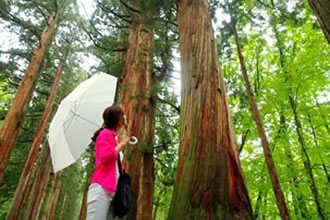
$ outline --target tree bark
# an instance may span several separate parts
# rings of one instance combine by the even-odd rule
[[[180,127],[181,131],[179,163],[168,219],[253,219],[252,210],[239,160],[238,150],[228,105],[223,77],[220,68],[217,49],[211,22],[207,1],[203,0],[192,0],[188,1],[180,0],[178,4],[179,44],[181,57],[182,81],[182,91]]]
[[[62,183],[59,177],[60,177],[62,172],[59,172],[56,176],[56,180],[55,187],[53,195],[52,203],[48,218],[46,219],[49,220],[54,220],[55,216],[55,213],[59,196],[61,189],[61,185]],[[65,201],[64,202],[65,204]]]
[[[67,51],[63,56],[58,66],[55,78],[53,82],[51,87],[49,96],[47,100],[43,114],[41,118],[41,121],[37,130],[36,135],[34,139],[28,156],[25,163],[15,194],[8,213],[6,219],[9,220],[13,220],[17,219],[19,215],[19,211],[22,205],[24,197],[24,193],[32,173],[33,168],[39,149],[41,140],[43,136],[47,123],[49,116],[51,112],[54,101],[56,94],[57,89],[61,78],[65,62],[67,55]]]
[[[258,130],[262,145],[264,153],[266,163],[273,188],[274,193],[277,202],[276,203],[280,213],[282,220],[290,219],[290,217],[285,200],[284,194],[281,188],[275,165],[273,159],[268,140],[266,136],[261,118],[257,104],[255,100],[254,96],[248,77],[244,59],[241,49],[241,47],[238,35],[235,24],[232,25],[238,54],[242,73],[249,100],[251,106],[251,110]]]
[[[128,37],[129,47],[125,59],[125,70],[120,90],[120,105],[124,111],[128,121],[127,131],[129,136],[136,136],[139,140],[138,145],[126,148],[125,153],[125,170],[131,177],[133,190],[137,193],[138,197],[131,210],[125,219],[152,219],[153,175],[153,141],[155,121],[155,110],[156,104],[153,95],[153,90],[155,81],[152,74],[152,56],[150,53],[153,46],[153,32],[145,28],[140,22],[137,16],[133,21],[130,26]]]
[[[25,111],[27,107],[32,95],[39,70],[41,64],[46,50],[51,40],[58,17],[58,13],[53,13],[50,18],[42,34],[40,39],[39,46],[35,49],[34,54],[31,59],[30,63],[24,75],[24,77],[18,89],[18,91],[9,110],[3,123],[0,129],[0,182],[2,179],[3,175],[6,168],[11,154],[17,139],[24,117]]]
[[[51,163],[50,152],[48,144],[44,145],[40,153],[41,157],[40,164],[37,164],[37,168],[34,180],[33,181],[32,186],[30,190],[27,194],[25,200],[27,204],[26,204],[24,208],[20,210],[20,219],[27,219],[25,220],[36,219],[32,217],[34,217],[38,215],[42,202],[42,196],[49,178],[51,166]]]
[[[47,220],[52,206],[53,194],[55,187],[56,180],[55,175],[51,175],[48,182],[46,189],[45,188],[44,193],[43,200],[41,210],[37,217],[38,220]]]
[[[85,190],[83,197],[83,199],[80,212],[79,216],[79,220],[85,220],[87,215],[87,192],[89,191]]]
[[[309,0],[309,3],[313,10],[320,24],[322,30],[329,44],[330,44],[330,5],[328,0]]]

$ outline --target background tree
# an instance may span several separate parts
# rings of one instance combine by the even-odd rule
[[[309,0],[309,3],[313,10],[319,22],[323,32],[325,36],[329,43],[330,45],[330,12],[330,7],[328,2],[324,0]]]
[[[58,18],[59,12],[57,6],[57,1],[55,1],[54,11],[50,14],[48,19],[43,23],[45,27],[40,37],[40,41],[38,46],[35,50],[29,65],[26,70],[24,77],[11,106],[8,111],[2,125],[0,129],[0,180],[2,180],[3,175],[8,163],[11,154],[15,144],[21,127],[25,109],[26,109],[31,98],[32,93],[34,89],[35,83],[46,49],[49,47]],[[5,10],[4,8],[1,8],[1,12]],[[12,14],[7,13],[9,17]],[[20,23],[23,21],[19,21]]]

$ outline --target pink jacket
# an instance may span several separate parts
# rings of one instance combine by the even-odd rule
[[[99,134],[96,140],[95,151],[96,168],[92,176],[91,183],[97,183],[107,190],[114,192],[116,192],[116,167],[118,155],[119,155],[115,148],[117,144],[114,136],[118,133],[115,130],[103,129]]]

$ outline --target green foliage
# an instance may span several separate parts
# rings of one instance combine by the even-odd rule
[[[178,157],[177,157],[179,141],[179,113],[172,106],[178,106],[178,101],[175,93],[170,90],[173,85],[169,83],[161,83],[158,95],[167,102],[157,102],[156,123],[155,132],[154,155],[155,160],[154,164],[155,170],[155,191],[153,200],[154,208],[154,216],[156,212],[157,219],[166,219],[168,210],[170,206],[171,199],[175,177]],[[166,103],[172,103],[170,105]]]
[[[273,155],[280,181],[292,219],[300,219],[303,212],[311,219],[319,219],[315,203],[315,198],[310,188],[311,184],[304,165],[305,161],[295,122],[294,109],[301,124],[300,133],[305,142],[307,154],[311,162],[314,179],[319,192],[320,205],[328,219],[330,215],[329,188],[330,177],[326,175],[330,168],[329,90],[330,76],[329,47],[308,3],[296,1],[222,0],[224,1],[209,1],[210,11],[214,22],[219,22],[220,30],[216,31],[219,56],[222,71],[225,77],[229,103],[240,153],[241,163],[253,208],[257,219],[280,219],[265,163],[257,129],[253,120],[240,69],[232,28],[235,23],[239,35],[250,81],[260,112]],[[179,125],[180,111],[178,94],[174,92],[171,72],[178,68],[171,63],[176,59],[173,55],[173,50],[178,47],[178,28],[176,23],[177,1],[146,0],[130,1],[114,1],[98,0],[96,9],[90,18],[78,13],[78,4],[64,1],[67,5],[62,7],[60,23],[55,40],[48,49],[39,76],[35,91],[26,114],[22,130],[0,187],[0,219],[4,219],[11,202],[27,155],[48,95],[50,86],[55,74],[54,69],[64,51],[71,50],[56,99],[54,107],[84,79],[97,72],[105,72],[120,78],[124,72],[125,52],[128,46],[127,36],[129,25],[138,14],[141,22],[149,31],[153,30],[155,40],[153,49],[146,51],[153,55],[153,76],[158,82],[147,91],[142,89],[128,98],[137,100],[136,110],[144,98],[148,97],[157,103],[155,138],[153,143],[155,184],[153,200],[155,219],[166,219],[171,199],[177,166],[179,143]],[[0,49],[0,126],[16,93],[19,84],[45,25],[45,20],[55,8],[54,1],[12,1],[2,0],[0,12],[1,31],[10,32],[17,42],[7,49]],[[63,201],[66,194],[67,198],[65,205],[57,203],[56,216],[58,220],[63,213],[62,219],[77,219],[81,206],[82,197],[87,188],[94,162],[92,151],[85,152],[80,161],[65,170],[61,178],[62,184],[59,201]],[[85,70],[83,57],[87,55],[89,59],[98,59],[90,70]],[[150,152],[151,146],[140,144],[138,149],[143,152]],[[217,17],[217,10],[221,10],[224,18],[231,12],[232,17],[228,20]],[[290,96],[294,99],[294,107],[290,106]],[[125,89],[134,91],[134,84]],[[300,205],[304,202],[306,209]]]
[[[315,182],[320,194],[321,206],[325,214],[329,216],[328,192],[327,187],[328,181],[323,166],[328,167],[330,162],[325,159],[330,152],[325,140],[329,138],[330,133],[326,130],[329,114],[319,110],[329,109],[328,100],[325,96],[329,94],[329,48],[321,30],[315,27],[315,19],[309,15],[309,8],[304,8],[300,3],[294,4],[289,2],[293,8],[290,13],[284,0],[277,2],[274,8],[266,3],[253,6],[252,11],[259,11],[260,16],[265,17],[269,16],[269,22],[268,26],[254,14],[247,14],[251,5],[238,2],[244,10],[240,11],[235,10],[233,15],[236,20],[250,81],[262,118],[266,132],[273,152],[273,156],[281,184],[292,219],[302,219],[299,213],[306,211],[306,215],[313,219],[318,218],[314,195],[311,191],[311,183],[304,166],[305,158],[302,153],[302,148],[297,135],[293,109],[289,102],[289,96],[293,96],[298,117],[302,125],[301,132],[306,143],[307,153],[312,163]],[[224,39],[218,39],[219,44],[225,40],[231,44],[222,44],[219,50],[221,55],[222,67],[226,80],[229,96],[229,101],[239,146],[243,147],[240,155],[241,161],[254,211],[258,219],[278,219],[279,215],[266,168],[263,154],[255,124],[251,117],[250,108],[241,76],[235,44],[227,25],[222,32],[230,34],[220,36]],[[303,211],[298,200],[299,195],[307,209]],[[284,118],[285,127],[283,125],[280,116]],[[318,135],[313,135],[313,129],[315,133],[321,133]],[[279,52],[280,47],[282,51],[282,56]],[[265,29],[260,29],[262,25]],[[321,106],[317,104],[321,102]]]

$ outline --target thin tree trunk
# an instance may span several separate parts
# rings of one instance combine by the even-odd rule
[[[56,180],[56,176],[55,175],[51,175],[49,178],[46,189],[44,190],[44,194],[41,208],[36,219],[43,220],[47,220],[49,215],[50,210],[52,206],[53,195],[54,193]]]
[[[39,214],[37,219],[42,220],[47,220],[52,206],[53,195],[54,189],[55,191],[55,186],[56,180],[55,175],[51,175],[48,182],[46,191],[44,189],[45,195],[43,201],[42,207],[42,211],[40,211],[40,214]]]
[[[48,165],[47,167],[47,163],[44,168],[41,169],[40,174],[41,179],[40,177],[41,182],[35,182],[35,187],[37,187],[36,193],[35,196],[35,201],[32,211],[31,215],[31,219],[37,219],[37,218],[39,215],[46,192],[46,187],[49,180],[50,175],[51,171],[51,162],[50,157],[51,156],[47,155],[47,161]]]
[[[308,120],[310,124],[312,132],[314,143],[316,147],[319,147],[318,141],[317,140],[315,128],[314,128],[310,114],[307,111]],[[322,164],[322,167],[326,177],[327,177],[328,184],[330,185],[330,175],[327,168],[326,164],[324,162],[323,158],[321,154],[319,154],[320,160]]]
[[[324,33],[325,36],[328,41],[329,45],[330,43],[330,4],[328,0],[309,0],[309,3],[313,10],[320,24],[321,28]]]
[[[160,203],[160,202],[162,195],[166,192],[166,188],[164,185],[160,190],[160,191],[154,205],[153,216],[153,220],[156,220],[157,218],[158,210]]]
[[[24,193],[28,183],[29,178],[30,179],[35,161],[40,147],[40,143],[46,127],[49,116],[51,112],[54,101],[56,94],[57,89],[61,78],[65,62],[67,55],[67,51],[63,56],[58,66],[55,78],[52,84],[50,91],[41,120],[34,139],[28,156],[25,163],[15,194],[8,213],[6,219],[9,220],[14,220],[18,218],[21,207],[22,206]]]
[[[275,165],[273,159],[272,154],[270,150],[269,143],[265,133],[263,125],[257,104],[254,98],[253,92],[248,78],[247,71],[245,65],[244,58],[241,51],[241,47],[235,24],[233,26],[234,36],[240,63],[242,73],[250,103],[253,116],[257,126],[262,145],[267,166],[276,200],[276,203],[280,213],[282,220],[290,219],[290,217],[285,200],[284,194],[281,188]]]
[[[330,130],[328,121],[325,115],[323,113],[322,115],[322,110],[320,105],[317,100],[318,99],[315,99],[317,106],[319,110],[321,116],[324,120],[324,125],[328,132],[328,134],[330,134]]]
[[[255,216],[255,219],[258,219],[259,216],[261,211],[260,210],[261,205],[264,195],[266,192],[266,190],[262,189],[263,190],[259,191],[256,203],[255,204],[254,212]]]
[[[34,54],[31,59],[30,63],[24,75],[24,77],[18,89],[18,91],[8,112],[2,125],[0,129],[0,182],[2,179],[3,175],[6,168],[11,154],[17,139],[24,117],[25,111],[31,98],[35,85],[40,66],[43,60],[44,55],[46,50],[49,45],[56,23],[57,23],[58,13],[53,13],[50,18],[42,34],[40,39],[39,46],[35,49]]]
[[[299,188],[299,180],[297,176],[295,171],[296,169],[293,163],[294,159],[290,148],[286,147],[284,149],[286,155],[288,159],[287,169],[290,170],[291,178],[291,182],[293,186],[293,188],[291,192],[292,193],[293,201],[294,201],[293,204],[295,211],[297,217],[301,216],[302,219],[310,219],[310,216],[306,205],[305,200],[302,195]],[[297,206],[298,204],[298,208]]]
[[[84,192],[83,199],[80,212],[79,216],[79,220],[85,220],[87,215],[87,193],[88,191],[87,190]]]
[[[81,206],[79,218],[79,220],[84,220],[86,219],[87,211],[87,201],[88,189],[93,171],[95,168],[95,160],[94,155],[93,153],[89,151],[89,161],[87,167],[87,175],[85,183],[85,188],[84,192],[83,199]]]
[[[252,210],[239,160],[238,149],[233,128],[227,100],[223,76],[220,70],[220,66],[216,44],[212,27],[207,0],[193,0],[189,1],[179,0],[178,5],[179,43],[181,57],[182,81],[182,91],[180,127],[181,131],[178,170],[168,219],[253,219]]]
[[[262,219],[265,219],[266,220],[266,215],[268,206],[267,205],[267,204],[268,190],[267,192],[266,190],[264,202],[263,212],[261,213]]]
[[[125,169],[131,177],[133,190],[137,193],[138,199],[125,219],[152,219],[153,175],[153,149],[152,142],[154,134],[155,118],[155,110],[156,104],[153,96],[152,89],[155,81],[152,74],[152,57],[149,50],[153,47],[153,32],[145,29],[140,23],[139,18],[136,16],[131,24],[129,31],[128,38],[129,47],[125,59],[125,71],[123,79],[121,83],[120,98],[120,106],[123,108],[128,120],[128,125],[127,130],[129,136],[136,136],[139,140],[139,145],[128,147],[125,152]]]
[[[305,159],[303,163],[306,171],[309,176],[311,185],[311,189],[316,205],[319,217],[323,220],[327,219],[326,218],[322,207],[321,206],[318,189],[315,182],[311,163],[309,156],[307,152],[304,138],[301,129],[301,125],[296,109],[296,104],[292,96],[289,96],[289,99],[292,110],[293,110],[295,125],[296,132],[298,136],[298,140],[301,146],[302,150],[302,154]]]
[[[68,191],[67,193],[66,191],[64,196],[62,205],[61,210],[60,218],[58,219],[62,220],[64,215],[66,204],[68,195]]]
[[[61,189],[62,182],[61,182],[60,178],[59,178],[62,172],[58,172],[60,173],[56,175],[56,181],[55,188],[53,196],[52,205],[50,210],[48,219],[46,220],[54,220],[55,216],[55,213],[56,209],[59,196]]]
[[[40,209],[41,203],[42,205],[42,192],[44,191],[49,178],[50,170],[51,166],[50,151],[47,142],[47,145],[43,145],[41,152],[40,151],[41,157],[40,164],[37,165],[37,168],[35,177],[33,181],[33,184],[30,191],[26,197],[25,202],[27,203],[25,207],[24,208],[20,210],[20,219],[27,219],[25,220],[35,219],[34,216],[36,216]]]

